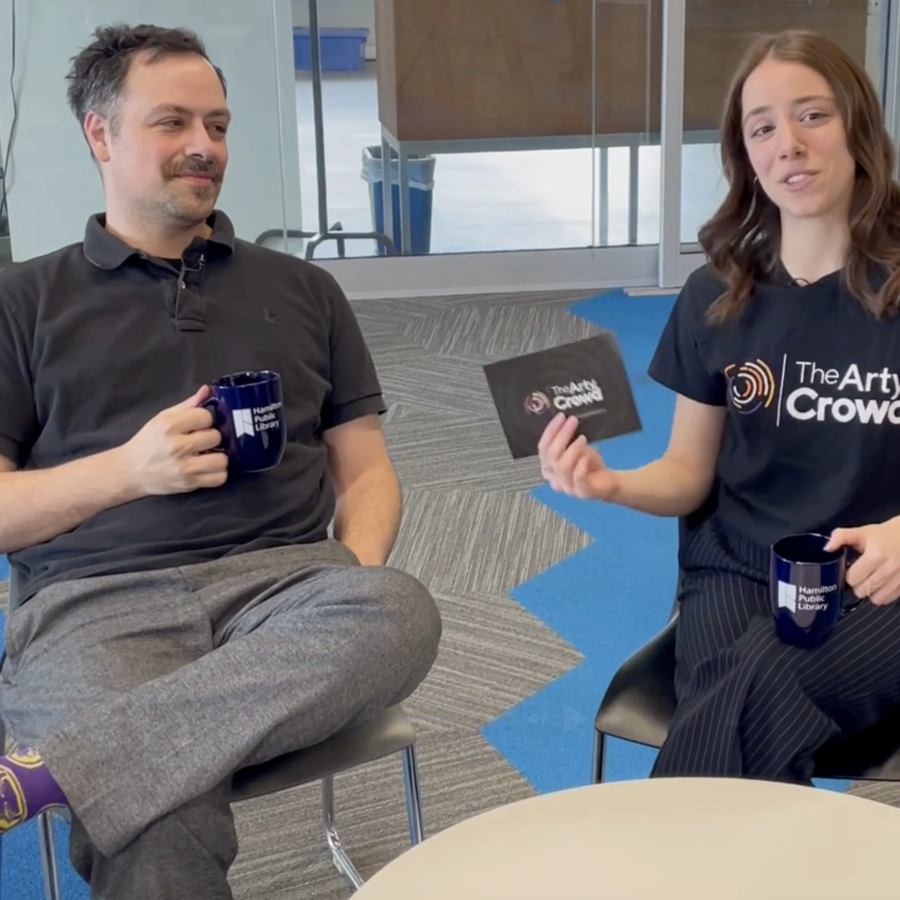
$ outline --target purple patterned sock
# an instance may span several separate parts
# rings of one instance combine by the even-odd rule
[[[6,832],[51,808],[68,806],[67,800],[38,753],[31,749],[24,748],[5,756],[0,756],[0,833]]]

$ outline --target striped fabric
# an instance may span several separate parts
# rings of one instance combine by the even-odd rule
[[[814,753],[833,737],[851,735],[874,725],[887,707],[900,704],[900,602],[881,608],[865,603],[848,613],[822,645],[805,650],[782,643],[776,635],[768,597],[768,551],[727,530],[713,515],[685,539],[682,551],[683,576],[677,643],[677,687],[679,702],[669,735],[652,771],[654,776],[723,776],[811,783]]]

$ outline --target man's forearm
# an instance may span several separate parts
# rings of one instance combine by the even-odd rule
[[[687,515],[700,507],[710,492],[714,479],[714,473],[702,474],[665,456],[638,469],[616,472],[619,485],[612,500],[616,503],[648,514],[663,517],[679,517]]]
[[[42,543],[71,530],[104,510],[138,499],[138,494],[117,451],[112,450],[49,469],[0,472],[0,555]]]
[[[399,482],[392,468],[377,468],[364,473],[339,496],[335,517],[335,537],[351,550],[364,566],[381,566],[385,564],[392,550],[399,530],[402,502]]]

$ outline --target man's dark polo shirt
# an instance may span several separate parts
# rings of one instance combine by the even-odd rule
[[[276,469],[251,475],[231,473],[225,486],[169,496],[149,497],[102,512],[67,534],[10,555],[16,605],[52,582],[90,576],[186,565],[240,552],[325,539],[335,503],[321,431],[385,409],[373,363],[349,303],[334,279],[323,270],[297,258],[236,239],[231,221],[221,212],[214,213],[210,240],[195,240],[179,262],[156,261],[126,246],[104,229],[102,215],[89,219],[84,242],[17,265],[0,275],[0,453],[22,468],[49,468],[122,445],[158,412],[190,397],[202,385],[233,371],[273,369],[282,375],[288,443],[282,463]]]

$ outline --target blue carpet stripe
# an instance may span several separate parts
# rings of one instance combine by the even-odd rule
[[[625,509],[559,495],[545,485],[532,491],[534,498],[589,535],[594,543],[513,590],[510,596],[583,655],[583,663],[486,726],[482,734],[540,793],[582,785],[589,781],[593,722],[602,693],[623,660],[658,631],[667,619],[673,601],[677,567],[677,524],[671,520],[654,519]],[[666,449],[674,401],[671,393],[652,383],[646,374],[650,359],[673,303],[673,295],[633,298],[621,291],[611,291],[569,306],[569,312],[616,334],[633,388],[643,427],[641,432],[602,443],[601,452],[610,467],[633,467],[652,460]],[[610,748],[607,770],[610,780],[641,778],[648,775],[655,751],[615,741]]]
[[[589,535],[594,543],[515,589],[509,595],[582,654],[585,660],[577,667],[483,728],[484,737],[540,792],[565,789],[589,782],[593,721],[602,695],[621,663],[660,630],[670,615],[677,575],[677,522],[650,517],[622,508],[565,497],[543,485],[532,492],[534,498]],[[605,461],[611,468],[629,468],[645,464],[665,452],[674,408],[674,395],[651,381],[646,372],[676,295],[633,297],[618,289],[571,305],[569,312],[617,335],[643,424],[642,432],[606,442],[600,448]],[[648,777],[656,751],[613,739],[608,748],[607,778],[614,781]],[[822,786],[843,791],[849,784],[829,781]]]

